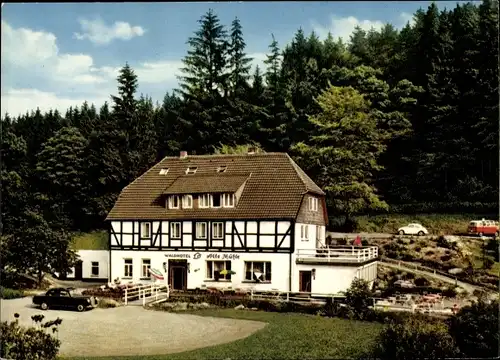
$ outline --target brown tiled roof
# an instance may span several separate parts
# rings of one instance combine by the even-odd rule
[[[244,175],[238,175],[221,173],[216,175],[196,175],[198,174],[190,175],[184,175],[177,178],[162,194],[188,194],[211,193],[236,192],[247,179],[250,174]]]
[[[249,155],[245,154],[227,155],[204,155],[190,156],[182,159],[178,157],[166,157],[126,187],[121,193],[118,199],[108,215],[107,220],[158,219],[193,219],[197,218],[244,219],[254,219],[277,218],[296,219],[303,195],[308,192],[323,196],[324,192],[300,169],[286,153],[258,153]],[[175,186],[178,180],[189,176],[190,179],[215,178],[219,179],[233,177],[234,185],[245,177],[246,181],[243,191],[235,208],[184,209],[174,210],[165,208],[165,197],[164,192]],[[198,167],[195,175],[185,175],[186,167]],[[216,169],[220,166],[227,166],[227,170],[223,173],[217,173]],[[166,175],[160,175],[160,169],[169,169]],[[207,185],[207,190],[213,185]]]

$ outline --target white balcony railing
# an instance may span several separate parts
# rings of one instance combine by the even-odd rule
[[[361,263],[378,257],[378,247],[374,246],[366,247],[349,246],[345,247],[335,247],[316,249],[298,249],[297,252],[296,258],[298,262],[309,262],[332,263],[343,263],[347,262],[352,263]]]

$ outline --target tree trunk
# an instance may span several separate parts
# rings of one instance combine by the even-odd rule
[[[37,275],[37,279],[38,285],[37,283],[38,288],[42,288],[41,287],[44,275],[42,269],[38,269]]]

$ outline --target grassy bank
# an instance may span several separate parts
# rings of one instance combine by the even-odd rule
[[[261,321],[268,324],[265,328],[246,338],[231,343],[180,353],[158,356],[147,356],[113,357],[113,359],[137,359],[148,360],[187,359],[298,359],[358,358],[364,355],[373,345],[376,337],[383,328],[382,324],[347,320],[335,318],[325,318],[317,316],[294,314],[285,314],[255,311],[245,311],[230,309],[208,309],[191,312],[197,315]],[[112,359],[111,358],[96,358],[94,359]],[[77,358],[81,359],[93,359],[95,358]]]
[[[102,230],[97,230],[99,231],[95,231],[88,233],[78,233],[73,236],[72,247],[75,250],[108,250],[108,235],[106,231]]]
[[[484,218],[489,219],[498,219],[498,214],[419,214],[415,215],[395,214],[387,214],[389,215],[361,216],[355,218],[355,232],[362,232],[395,233],[399,227],[405,226],[412,222],[416,222],[421,224],[429,230],[433,234],[439,235],[452,234],[461,234],[466,233],[468,224],[471,220]]]

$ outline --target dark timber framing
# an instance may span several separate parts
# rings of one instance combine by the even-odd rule
[[[110,221],[108,232],[110,250],[143,250],[166,251],[207,251],[230,252],[251,252],[274,253],[293,253],[295,248],[293,235],[295,223],[294,219],[266,219],[262,220],[244,219],[200,219],[195,220],[169,219],[127,219]],[[141,243],[141,223],[150,223],[151,234],[149,246]],[[197,222],[205,222],[207,226],[207,239],[196,239],[196,226]],[[213,239],[213,223],[223,223],[223,239]],[[261,235],[267,235],[274,236],[274,247],[261,247]],[[273,233],[261,234],[261,222],[275,222]],[[171,223],[180,223],[181,237],[173,239],[171,235]],[[278,233],[278,222],[288,222],[289,225],[285,233]],[[256,236],[256,247],[248,247],[248,235]],[[124,232],[122,227],[125,222],[132,222],[132,233]],[[132,237],[132,245],[124,245],[122,235],[128,235]],[[249,222],[256,223],[257,231],[251,233],[247,231]],[[184,245],[184,235],[191,235],[191,245]],[[191,232],[184,232],[184,223],[191,223]],[[236,223],[243,223],[244,232],[238,231]],[[119,232],[115,232],[111,223],[119,223]],[[283,244],[287,236],[289,236],[289,246],[284,248]],[[231,222],[230,232],[227,231],[226,222]],[[163,222],[168,222],[168,229],[163,229]],[[153,229],[153,224],[159,224],[155,232]],[[226,236],[230,236],[230,245],[226,240]],[[137,231],[135,223],[139,223]],[[163,238],[167,240],[165,245]],[[137,236],[138,242],[134,241]],[[235,246],[238,243],[240,247]]]

